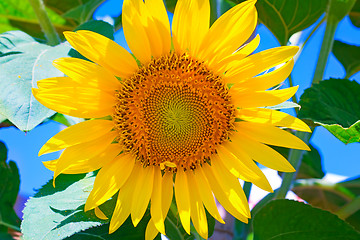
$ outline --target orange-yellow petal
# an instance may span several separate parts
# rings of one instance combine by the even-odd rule
[[[190,234],[190,195],[189,190],[190,192],[188,180],[186,174],[183,170],[179,170],[176,174],[175,185],[175,196],[179,214],[181,222],[183,226],[185,231],[189,234]]]
[[[122,21],[125,37],[130,48],[134,55],[139,59],[142,64],[147,64],[151,59],[151,57],[159,57],[170,52],[170,29],[168,21],[165,20],[167,15],[164,5],[158,0],[153,0],[149,3],[145,3],[141,0],[124,0],[123,7]],[[158,11],[158,16],[152,16]]]
[[[238,85],[234,85],[229,91],[231,95],[233,103],[236,107],[243,108],[252,108],[259,107],[272,106],[277,105],[287,100],[293,96],[297,92],[298,86],[288,88],[279,90],[261,91],[240,91],[235,87]]]
[[[90,210],[100,205],[106,201],[116,193],[124,184],[128,178],[133,169],[135,160],[131,154],[125,154],[123,153],[102,168],[101,168],[96,177],[93,189],[90,194],[86,202],[85,207],[85,211]]]
[[[218,155],[213,156],[215,167],[219,164],[221,164],[232,174],[236,177],[249,182],[253,183],[260,188],[266,191],[273,192],[273,191],[267,179],[263,173],[247,154],[240,150],[238,145],[232,142],[228,142],[217,149]]]
[[[144,169],[141,165],[140,168],[136,168],[135,171],[138,171],[136,182],[137,182],[135,187],[133,190],[133,195],[131,207],[131,216],[133,224],[135,228],[142,218],[148,206],[151,196],[154,184],[154,166],[149,166]],[[141,164],[136,164],[139,165]]]
[[[63,87],[48,89],[37,89],[33,88],[32,91],[34,96],[40,103],[49,108],[60,113],[76,117],[85,118],[99,118],[113,114],[113,107],[115,104],[115,94],[111,95],[108,93],[99,89],[75,86],[72,87]]]
[[[253,77],[262,72],[278,65],[286,62],[290,60],[297,53],[299,48],[295,46],[283,46],[281,47],[273,48],[249,56],[239,61],[233,61],[230,68],[226,73],[227,81],[232,83],[233,82],[237,82],[242,80],[240,79],[247,79]]]
[[[110,145],[113,141],[117,135],[115,132],[109,132],[109,133],[96,139],[83,143],[78,144],[67,148],[63,151],[58,160],[54,174],[54,181],[57,176],[62,173],[68,168],[80,168],[78,173],[84,173],[81,171],[81,167],[85,167],[86,169],[90,168],[95,170],[101,167],[103,164],[95,159],[104,152]],[[119,146],[119,153],[121,149]]]
[[[108,218],[100,209],[99,207],[96,207],[94,213],[95,211],[95,214],[98,218],[103,220],[107,220]]]
[[[211,67],[213,63],[221,61],[224,58],[232,54],[246,42],[254,31],[257,23],[257,13],[254,5],[256,1],[254,0],[250,0],[239,4],[225,13],[215,21],[204,38],[199,51],[199,58],[208,62]]]
[[[304,150],[310,150],[310,148],[301,140],[292,134],[286,131],[273,126],[269,124],[263,124],[248,122],[236,122],[235,125],[236,130],[242,134],[247,136],[249,138],[266,144],[284,147],[297,149]]]
[[[205,211],[202,200],[198,191],[196,187],[195,186],[191,189],[190,194],[191,215],[191,219],[193,224],[195,228],[202,238],[207,239],[208,237],[208,228],[207,219]],[[194,175],[193,171],[188,171],[186,172],[189,182],[194,183]]]
[[[153,219],[150,219],[147,225],[145,233],[145,240],[152,240],[156,237],[159,232],[155,226]]]
[[[238,109],[236,112],[236,117],[246,121],[258,123],[265,123],[270,124],[275,126],[284,127],[300,131],[311,132],[311,129],[301,120],[286,113],[275,110],[263,108],[251,108],[249,109]]]
[[[162,205],[162,184],[163,186],[162,179],[162,175],[160,169],[156,169],[154,173],[154,185],[151,197],[151,204],[150,211],[153,223],[157,230],[158,231],[165,235],[165,231],[164,220],[166,216],[163,216]]]
[[[203,175],[205,175],[211,187],[214,194],[221,205],[232,215],[238,219],[242,221],[247,223],[250,216],[249,210],[246,210],[246,207],[241,207],[241,202],[236,202],[240,199],[235,195],[240,195],[235,191],[242,191],[240,184],[234,176],[231,182],[235,187],[231,186],[227,180],[225,184],[224,180],[217,173],[213,171],[212,167],[206,164],[201,168],[197,169],[197,171],[203,171]],[[239,184],[239,186],[235,185]]]
[[[234,133],[231,138],[232,142],[240,149],[244,151],[253,159],[263,165],[270,168],[283,172],[294,172],[295,170],[291,164],[279,153],[270,147],[257,141],[252,140],[252,139],[245,136],[240,133]]]
[[[175,51],[179,54],[189,51],[193,56],[197,56],[198,49],[207,32],[209,28],[210,20],[210,5],[208,0],[199,0],[195,1],[187,0],[179,0],[176,5],[174,13],[172,25],[173,41]]]
[[[124,78],[131,76],[138,68],[137,64],[135,60],[129,52],[119,45],[112,40],[102,35],[95,32],[84,30],[80,30],[75,33],[73,32],[65,32],[63,33],[69,43],[81,54],[92,61],[104,67],[110,71],[115,75]]]
[[[63,130],[48,140],[39,151],[39,156],[48,153],[55,152],[74,145],[90,141],[100,137],[110,132],[110,131],[114,126],[113,122],[108,120],[91,120],[89,121],[85,121],[69,127]]]
[[[120,83],[111,72],[100,66],[94,63],[80,59],[76,58],[60,58],[53,61],[53,65],[58,69],[74,80],[74,82],[84,87],[91,87],[109,91],[110,93],[114,93],[120,87]],[[60,81],[57,87],[63,87]],[[44,81],[43,79],[39,82]]]
[[[194,171],[195,175],[194,182],[193,181],[194,187],[196,186],[204,205],[208,211],[215,219],[221,223],[225,224],[219,213],[209,184],[207,180],[205,175],[203,175],[203,171]]]

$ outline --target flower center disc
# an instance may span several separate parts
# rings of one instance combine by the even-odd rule
[[[185,170],[194,169],[201,164],[209,161],[210,155],[214,153],[217,145],[227,139],[228,133],[232,128],[232,123],[234,119],[234,108],[230,100],[227,89],[222,82],[221,77],[213,74],[204,63],[191,59],[187,54],[179,55],[172,53],[171,55],[152,60],[147,66],[143,66],[130,78],[123,81],[123,86],[117,93],[117,102],[113,119],[119,134],[119,141],[125,146],[125,150],[134,153],[144,166],[157,165],[166,170],[176,172],[179,167]]]

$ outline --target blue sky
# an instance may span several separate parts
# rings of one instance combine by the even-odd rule
[[[16,161],[20,169],[21,179],[21,185],[20,192],[26,195],[32,195],[35,189],[39,188],[52,178],[52,172],[46,169],[40,162],[57,158],[58,154],[51,154],[46,156],[38,157],[37,154],[42,145],[51,137],[63,128],[60,124],[50,121],[42,125],[27,133],[24,133],[12,127],[0,129],[0,140],[5,142],[9,150],[9,155],[8,159]],[[360,144],[356,143],[345,145],[324,129],[320,127],[316,129],[311,142],[320,152],[322,156],[324,170],[327,172],[353,177],[359,174],[360,164],[359,160],[360,150]],[[305,47],[293,70],[293,76],[295,84],[300,86],[297,95],[298,97],[310,85],[320,47],[320,41],[325,29],[323,25],[310,40],[309,44]],[[335,39],[356,45],[360,45],[360,29],[353,27],[348,18],[346,18],[340,23],[336,34]],[[108,15],[117,16],[121,11],[121,1],[115,0],[110,0],[101,5],[95,15],[101,17]],[[261,39],[260,45],[258,50],[262,50],[274,47],[279,46],[275,38],[264,26],[260,25],[257,30],[260,35]],[[325,79],[330,77],[340,78],[344,77],[345,73],[340,63],[331,54],[325,74]],[[115,35],[115,41],[127,48],[122,31],[118,31]],[[350,78],[360,82],[360,73]],[[310,32],[309,28],[306,32]]]

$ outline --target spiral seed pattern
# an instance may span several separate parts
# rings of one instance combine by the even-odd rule
[[[231,102],[227,87],[222,83],[221,77],[214,74],[202,62],[190,58],[187,54],[179,55],[174,53],[154,60],[147,65],[142,67],[130,78],[123,81],[122,88],[117,91],[116,95],[118,99],[113,117],[115,128],[119,134],[118,141],[124,145],[126,151],[132,152],[144,167],[151,165],[157,165],[166,171],[176,172],[179,167],[185,170],[192,169],[209,162],[211,154],[216,153],[216,147],[228,138],[228,133],[233,129],[234,113],[234,107]]]

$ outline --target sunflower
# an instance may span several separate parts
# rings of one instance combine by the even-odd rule
[[[105,217],[98,207],[118,192],[116,205],[111,218],[109,232],[117,230],[130,215],[134,226],[138,224],[150,204],[151,218],[146,229],[146,239],[153,239],[159,232],[166,234],[164,224],[174,194],[181,223],[186,232],[190,234],[190,221],[203,239],[208,237],[207,219],[205,209],[219,222],[224,223],[216,207],[215,198],[231,215],[246,223],[250,215],[248,203],[238,179],[251,182],[270,193],[273,189],[254,161],[273,169],[289,173],[295,170],[285,158],[268,145],[307,150],[308,146],[283,128],[305,131],[311,131],[302,121],[285,113],[266,108],[282,103],[295,94],[297,87],[282,89],[270,89],[285,80],[292,70],[297,47],[279,47],[253,54],[259,43],[259,35],[249,41],[257,23],[256,1],[250,0],[237,5],[225,13],[210,27],[210,8],[208,0],[179,0],[175,9],[171,31],[166,9],[162,0],[124,0],[122,20],[125,37],[133,55],[108,38],[90,31],[65,32],[66,39],[76,50],[92,62],[74,58],[61,58],[54,61],[54,66],[68,76],[39,80],[33,93],[37,100],[49,108],[66,115],[91,119],[72,126],[55,135],[41,148],[39,155],[65,149],[58,159],[46,162],[45,166],[54,172],[54,179],[60,174],[77,174],[99,170],[92,190],[85,203],[85,211],[94,209],[98,216]]]

